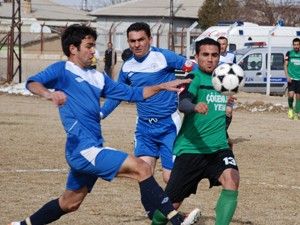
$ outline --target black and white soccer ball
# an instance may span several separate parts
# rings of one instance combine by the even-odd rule
[[[244,72],[242,68],[239,65],[235,64],[224,63],[220,65],[213,71],[212,76],[212,83],[215,90],[225,95],[233,95],[237,93],[244,84]]]

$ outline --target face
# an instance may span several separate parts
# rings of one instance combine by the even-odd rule
[[[218,41],[220,44],[220,50],[221,54],[225,52],[226,52],[228,44],[226,39],[219,39]]]
[[[296,42],[298,41],[294,42],[293,43],[293,48],[297,53],[300,49],[300,42]]]
[[[78,48],[73,45],[70,46],[70,50],[71,54],[69,58],[70,62],[71,61],[80,67],[83,68],[89,67],[92,63],[92,60],[94,56],[95,52],[95,39],[91,36],[87,35],[84,39],[83,38],[79,47],[80,48]]]
[[[135,56],[139,58],[142,57],[147,54],[149,50],[152,43],[152,37],[148,37],[145,32],[146,31],[132,31],[128,33],[128,43],[131,50]]]
[[[219,60],[220,55],[218,47],[214,45],[203,45],[201,46],[200,47],[200,51],[195,57],[198,63],[199,67],[203,72],[211,74],[216,67],[217,67]]]

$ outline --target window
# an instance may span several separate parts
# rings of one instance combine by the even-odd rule
[[[244,70],[260,70],[262,66],[262,54],[258,53],[253,53],[255,54],[251,54],[244,58],[239,64],[242,68]]]
[[[284,55],[280,53],[272,53],[271,56],[271,70],[284,70]],[[266,67],[267,69],[268,56],[267,54],[266,57]]]

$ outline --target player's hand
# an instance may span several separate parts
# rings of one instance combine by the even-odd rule
[[[45,98],[52,101],[56,106],[60,106],[62,105],[66,102],[67,98],[67,97],[64,92],[60,91],[53,91],[55,92],[51,92],[46,95]]]
[[[160,84],[161,85],[161,89],[170,91],[174,91],[178,92],[182,91],[182,87],[186,84],[190,83],[193,80],[189,79],[178,79],[171,81]]]
[[[207,114],[208,110],[208,107],[206,103],[201,102],[197,104],[196,103],[194,110],[195,112],[203,114]]]

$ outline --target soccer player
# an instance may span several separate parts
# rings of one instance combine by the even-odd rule
[[[219,42],[220,46],[220,54],[219,65],[225,63],[236,63],[236,58],[234,53],[230,51],[227,51],[228,44],[228,40],[226,37],[222,36],[221,36],[216,40]],[[227,102],[226,111],[226,130],[228,130],[232,120],[233,110],[234,102],[236,99],[236,98],[232,96],[230,100]],[[230,140],[229,142],[231,149],[233,146],[232,142]],[[227,131],[227,136],[229,139],[228,133]]]
[[[78,209],[86,196],[92,189],[97,179],[101,178],[110,182],[114,177],[126,177],[134,179],[139,182],[142,203],[151,219],[154,210],[159,209],[168,217],[172,224],[180,225],[184,220],[174,209],[168,198],[152,176],[150,166],[142,160],[119,150],[104,147],[100,124],[100,97],[107,97],[129,101],[143,101],[162,90],[179,91],[178,86],[190,80],[181,81],[177,80],[143,88],[133,88],[121,83],[116,83],[107,76],[90,67],[95,51],[96,32],[90,27],[74,24],[65,29],[61,39],[64,54],[68,57],[68,61],[60,61],[51,65],[47,68],[28,79],[26,86],[30,91],[51,101],[58,107],[62,123],[67,135],[66,146],[66,159],[70,168],[66,184],[66,189],[59,198],[50,201],[26,219],[19,222],[12,222],[11,225],[41,225],[48,224],[57,220],[62,216]],[[53,93],[47,89],[54,89]]]
[[[163,91],[158,94],[142,102],[136,102],[138,116],[135,134],[135,148],[134,152],[135,156],[139,157],[145,161],[151,166],[152,174],[154,174],[157,159],[161,157],[163,180],[167,184],[173,164],[173,153],[172,155],[173,144],[181,124],[180,116],[177,111],[178,99],[177,93],[173,92]],[[128,84],[134,87],[140,87],[157,84],[175,79],[174,69],[188,71],[192,69],[193,63],[185,58],[176,54],[170,50],[158,48],[151,46],[152,40],[149,24],[138,22],[130,25],[127,30],[127,37],[129,46],[133,55],[128,60],[124,62],[119,75],[119,82]],[[102,108],[103,118],[110,114],[119,104],[120,100],[111,99],[107,99]]]
[[[180,95],[179,110],[185,113],[183,123],[174,145],[174,153],[176,156],[173,169],[168,183],[165,190],[176,210],[179,208],[184,199],[196,193],[198,184],[202,179],[207,178],[210,183],[210,187],[221,185],[223,187],[215,208],[216,216],[216,225],[228,225],[232,219],[237,205],[237,201],[239,182],[239,173],[233,152],[229,147],[227,140],[225,126],[226,128],[225,114],[227,97],[215,90],[212,85],[212,72],[218,65],[220,53],[220,46],[218,42],[210,38],[206,38],[196,42],[196,59],[199,66],[198,70],[194,71],[188,76],[194,77],[192,81]],[[156,221],[155,225],[160,225],[168,223],[165,217],[156,210],[152,221]]]
[[[298,120],[299,118],[300,106],[300,39],[298,38],[294,38],[292,44],[293,42],[293,50],[287,52],[285,60],[284,68],[288,83],[288,118],[291,119]],[[294,107],[294,97],[296,97],[295,109]]]

